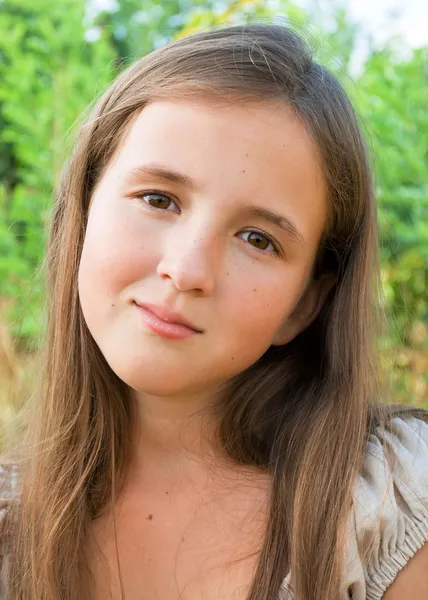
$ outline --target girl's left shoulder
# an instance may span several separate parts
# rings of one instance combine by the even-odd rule
[[[6,513],[11,504],[18,498],[18,492],[19,470],[17,465],[9,463],[2,464],[0,460],[0,520]]]
[[[383,425],[373,427],[368,437],[362,467],[355,486],[352,508],[349,521],[344,589],[351,591],[345,596],[357,600],[380,600],[387,589],[410,559],[428,540],[428,411],[407,412],[403,407],[401,414],[397,407],[392,407],[396,413]]]

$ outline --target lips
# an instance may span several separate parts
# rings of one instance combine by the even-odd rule
[[[134,301],[136,305],[148,310],[161,319],[166,322],[171,324],[182,325],[198,333],[202,333],[202,330],[198,329],[194,324],[185,317],[179,313],[171,311],[167,308],[162,306],[145,303],[141,303],[137,301]]]

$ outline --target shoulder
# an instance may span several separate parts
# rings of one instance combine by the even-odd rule
[[[2,560],[8,546],[11,529],[10,525],[14,518],[12,508],[17,508],[19,504],[19,470],[16,464],[2,464],[0,461],[0,560]]]
[[[14,520],[16,513],[13,509],[19,508],[19,470],[16,464],[2,464],[0,461],[0,564],[2,564],[4,559],[7,554],[10,547],[13,528],[12,524]]]
[[[406,564],[428,540],[428,412],[422,411],[407,412],[403,411],[392,417],[382,425],[373,427],[367,439],[366,448],[360,473],[355,486],[349,524],[346,564],[346,584],[352,591],[352,600],[379,600]]]
[[[0,461],[0,600],[3,598],[4,590],[4,583],[7,577],[10,550],[13,546],[13,538],[11,524],[13,517],[9,518],[12,514],[11,508],[19,502],[19,470],[17,464],[2,464]]]
[[[0,464],[0,520],[5,515],[9,507],[18,497],[18,490],[19,472],[16,464]]]

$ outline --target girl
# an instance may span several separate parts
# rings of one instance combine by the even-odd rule
[[[41,386],[28,429],[27,454],[3,472],[9,495],[4,508],[2,544],[4,598],[26,600],[179,600],[281,600],[307,600],[425,598],[428,527],[428,418],[424,412],[379,404],[386,397],[380,385],[375,345],[381,319],[376,208],[367,153],[353,109],[337,80],[313,59],[299,35],[281,26],[253,25],[224,28],[183,38],[135,62],[108,89],[82,127],[58,189],[47,256],[49,312]]]

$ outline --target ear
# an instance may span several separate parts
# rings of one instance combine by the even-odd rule
[[[311,322],[316,318],[324,304],[328,294],[336,282],[336,276],[333,274],[326,274],[317,279],[311,279],[293,311],[282,324],[273,339],[272,344],[277,346],[286,344],[296,337],[298,334],[308,327]]]

